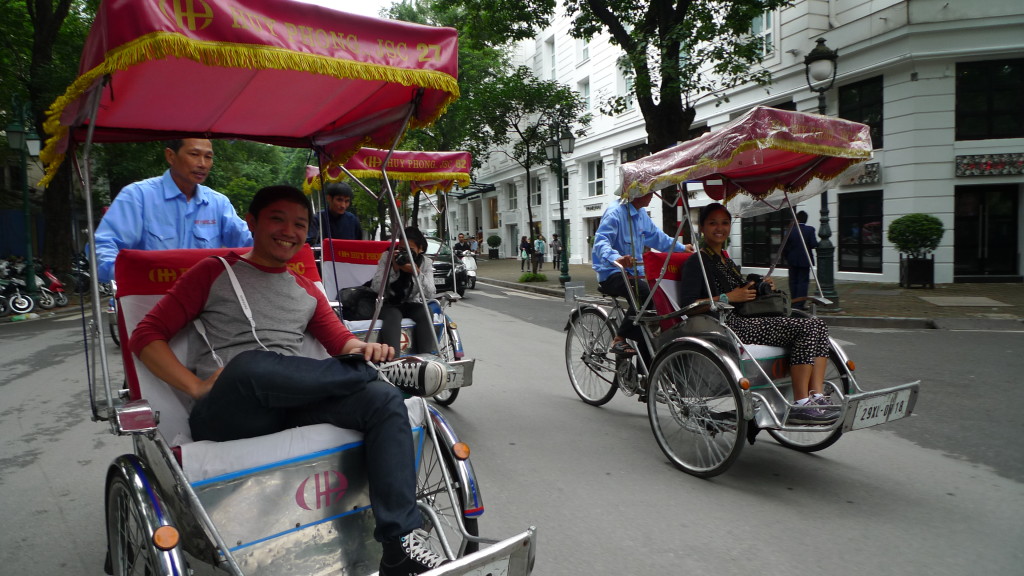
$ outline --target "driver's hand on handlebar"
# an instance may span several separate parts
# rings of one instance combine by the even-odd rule
[[[636,259],[631,255],[624,255],[614,261],[616,262],[625,268],[631,268],[635,267],[636,263]]]

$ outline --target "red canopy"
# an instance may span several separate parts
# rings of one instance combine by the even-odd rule
[[[731,211],[738,216],[751,216],[777,210],[782,207],[787,194],[792,205],[819,194],[848,169],[873,157],[869,126],[837,118],[758,106],[721,129],[622,166],[623,185],[622,196],[630,200],[667,186],[692,181],[723,181],[713,193],[709,187],[708,192],[714,199],[727,201]]]
[[[143,141],[187,137],[238,138],[285,146],[318,148],[335,162],[343,162],[363,144],[391,148],[411,106],[415,106],[410,128],[431,124],[457,96],[457,31],[356,15],[291,0],[165,0],[157,1],[103,1],[83,51],[79,77],[51,107],[46,128],[51,137],[43,154],[51,178],[72,140],[83,141],[89,124],[95,124],[95,142]],[[100,105],[91,118],[97,97]]]
[[[387,173],[390,179],[411,181],[413,191],[420,190],[431,193],[441,190],[448,191],[456,182],[461,186],[467,186],[470,182],[471,156],[469,152],[457,151],[417,151],[395,150],[388,161]],[[389,151],[370,148],[361,148],[345,164],[345,168],[354,176],[361,179],[371,178],[378,179],[383,175],[382,167]],[[320,187],[319,168],[307,165],[306,181],[304,188],[307,193]],[[335,165],[327,168],[324,178],[327,182],[339,181],[345,178],[345,174]]]

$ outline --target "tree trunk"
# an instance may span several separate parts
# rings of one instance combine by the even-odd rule
[[[55,177],[44,191],[43,209],[46,216],[41,257],[44,263],[52,267],[58,275],[70,271],[73,250],[76,246],[76,235],[72,228],[71,207],[79,201],[72,192],[71,179],[71,163],[69,159],[63,163]]]

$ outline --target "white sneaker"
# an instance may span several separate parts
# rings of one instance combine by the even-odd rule
[[[442,363],[429,357],[413,356],[407,356],[377,366],[379,378],[392,384],[404,392],[416,396],[433,396],[443,391],[447,376],[447,367]]]

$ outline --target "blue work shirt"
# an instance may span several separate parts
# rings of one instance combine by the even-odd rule
[[[645,209],[638,210],[630,203],[621,203],[617,200],[606,208],[594,237],[592,253],[592,266],[597,273],[599,283],[619,272],[614,263],[617,259],[626,255],[632,255],[638,263],[637,268],[628,268],[627,271],[634,276],[644,276],[644,270],[642,257],[645,246],[666,253],[675,243],[675,252],[686,252],[685,245],[677,242],[657,227],[653,222]]]
[[[104,282],[113,280],[115,259],[120,249],[162,250],[167,249],[241,247],[253,246],[252,236],[245,221],[240,218],[227,197],[206,186],[198,185],[191,201],[187,200],[172,178],[168,169],[163,175],[130,184],[119,193],[102,219],[95,235],[99,281]]]

